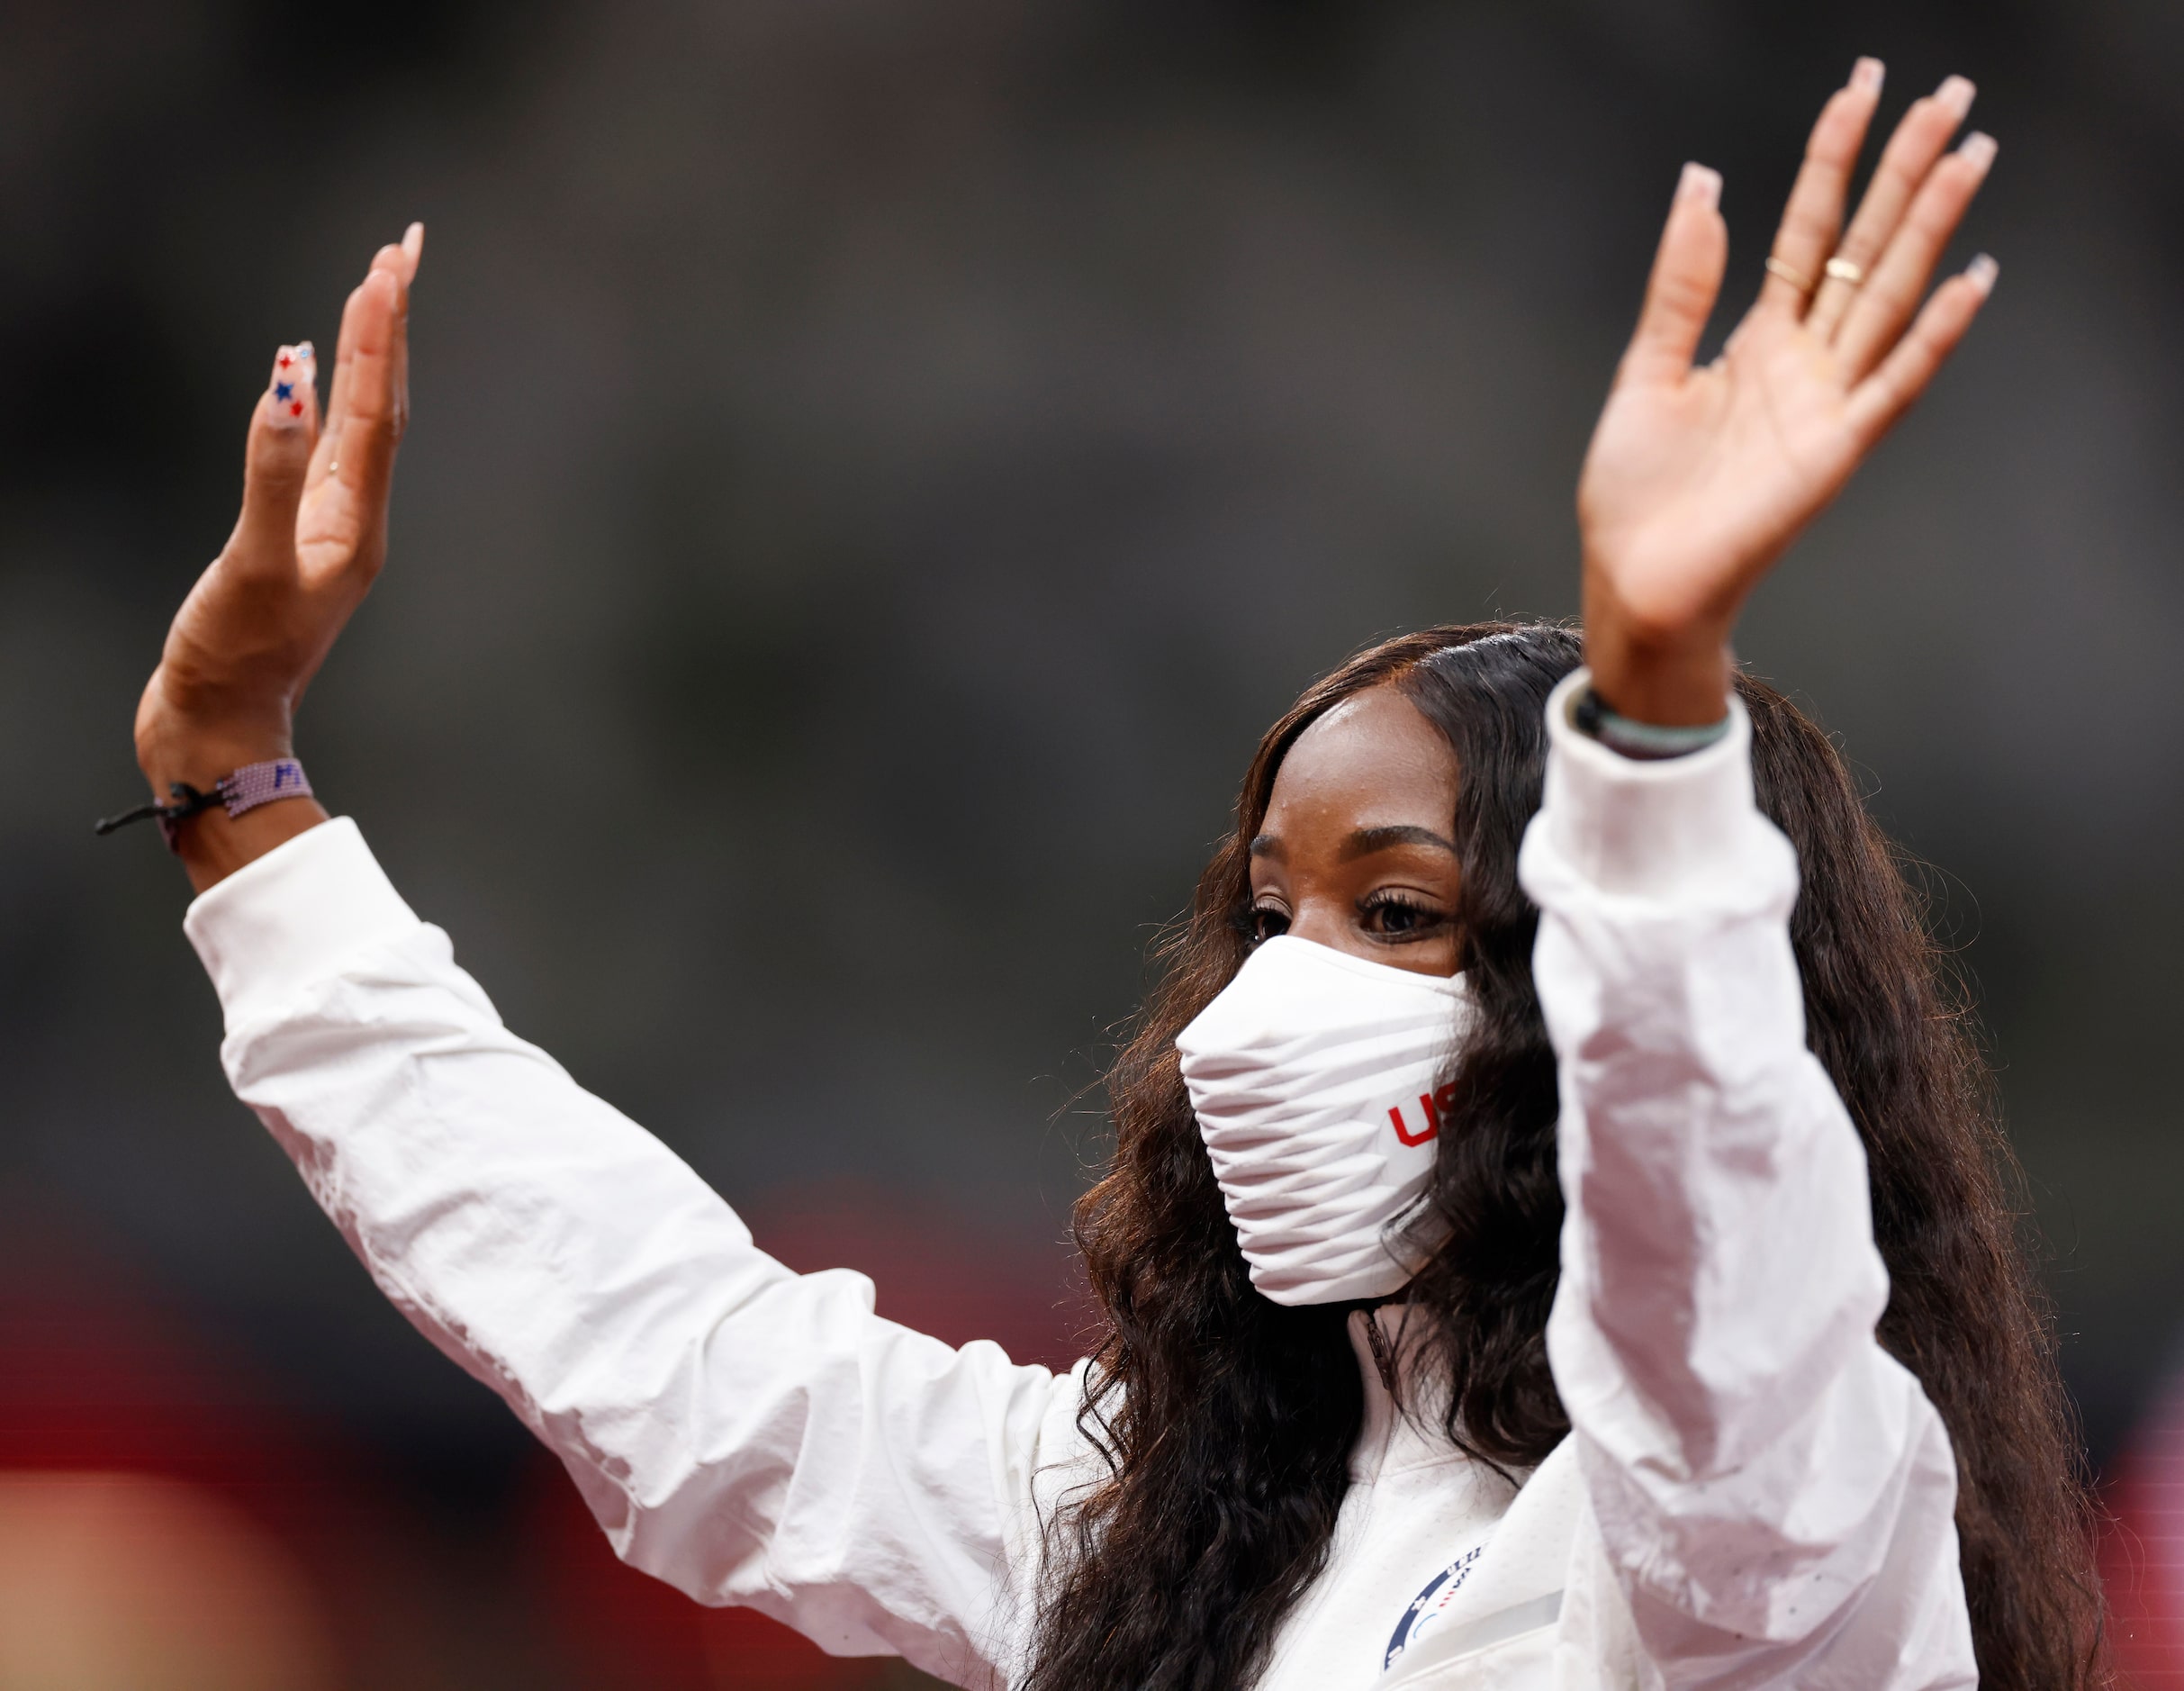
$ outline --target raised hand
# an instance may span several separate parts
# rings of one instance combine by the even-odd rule
[[[139,707],[134,731],[140,764],[162,801],[175,782],[205,790],[235,767],[291,754],[294,706],[384,563],[392,472],[408,411],[407,323],[410,290],[421,255],[423,227],[412,224],[402,243],[382,248],[344,311],[322,427],[311,346],[283,347],[248,429],[243,505],[234,532],[181,605]],[[325,816],[313,801],[299,800],[267,806],[232,821],[213,809],[181,825],[176,846],[200,890]]]
[[[1721,718],[1728,677],[1728,639],[1747,593],[1931,381],[1992,289],[1997,267],[1984,255],[1927,298],[1927,282],[1996,155],[1993,140],[1976,132],[1945,151],[1972,104],[1972,85],[1956,77],[1912,106],[1891,138],[1846,235],[1842,222],[1857,155],[1878,102],[1883,72],[1879,61],[1864,59],[1821,113],[1785,211],[1758,298],[1713,364],[1694,368],[1693,357],[1721,287],[1728,248],[1716,172],[1687,165],[1660,242],[1643,311],[1589,449],[1579,490],[1587,657],[1599,695],[1620,714],[1666,725],[1696,725]]]

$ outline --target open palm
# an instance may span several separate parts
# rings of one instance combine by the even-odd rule
[[[136,728],[139,759],[162,798],[171,780],[202,785],[239,764],[287,753],[293,707],[384,561],[387,508],[395,454],[407,413],[407,304],[421,248],[421,230],[414,228],[402,244],[383,249],[345,308],[324,423],[320,427],[311,347],[283,348],[250,424],[242,511],[229,542],[191,590],[170,628],[161,659],[140,702]]]
[[[1880,66],[1868,59],[1822,112],[1782,224],[1761,294],[1714,363],[1695,367],[1692,358],[1720,289],[1728,249],[1714,172],[1687,166],[1663,236],[1644,311],[1588,452],[1578,496],[1585,556],[1588,644],[1597,677],[1638,651],[1721,646],[1747,592],[1927,385],[1966,330],[1994,281],[1994,265],[1983,257],[1920,304],[1936,266],[1993,159],[1994,142],[1980,133],[1944,152],[1970,106],[1972,86],[1956,77],[1913,105],[1891,140],[1847,234],[1841,231],[1850,178],[1880,92]],[[1692,709],[1719,714],[1719,689]]]

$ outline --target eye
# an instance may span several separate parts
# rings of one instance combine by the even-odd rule
[[[1291,921],[1289,913],[1277,905],[1263,903],[1250,908],[1244,914],[1241,925],[1248,940],[1255,945],[1267,940],[1287,933]]]
[[[1358,906],[1365,931],[1393,943],[1425,938],[1445,927],[1449,919],[1447,914],[1399,890],[1386,889],[1368,895]]]

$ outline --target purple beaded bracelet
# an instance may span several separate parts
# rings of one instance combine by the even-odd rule
[[[274,800],[312,796],[313,791],[300,762],[289,757],[243,765],[219,779],[209,791],[201,791],[185,782],[170,782],[170,804],[150,803],[95,823],[94,832],[101,836],[136,821],[156,818],[170,850],[178,850],[178,824],[216,803],[222,804],[231,819]]]

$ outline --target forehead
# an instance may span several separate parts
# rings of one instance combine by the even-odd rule
[[[1348,699],[1315,721],[1293,745],[1277,772],[1263,827],[1274,834],[1309,819],[1341,820],[1353,827],[1408,824],[1444,827],[1454,812],[1458,785],[1457,760],[1445,737],[1401,692],[1385,684]]]

